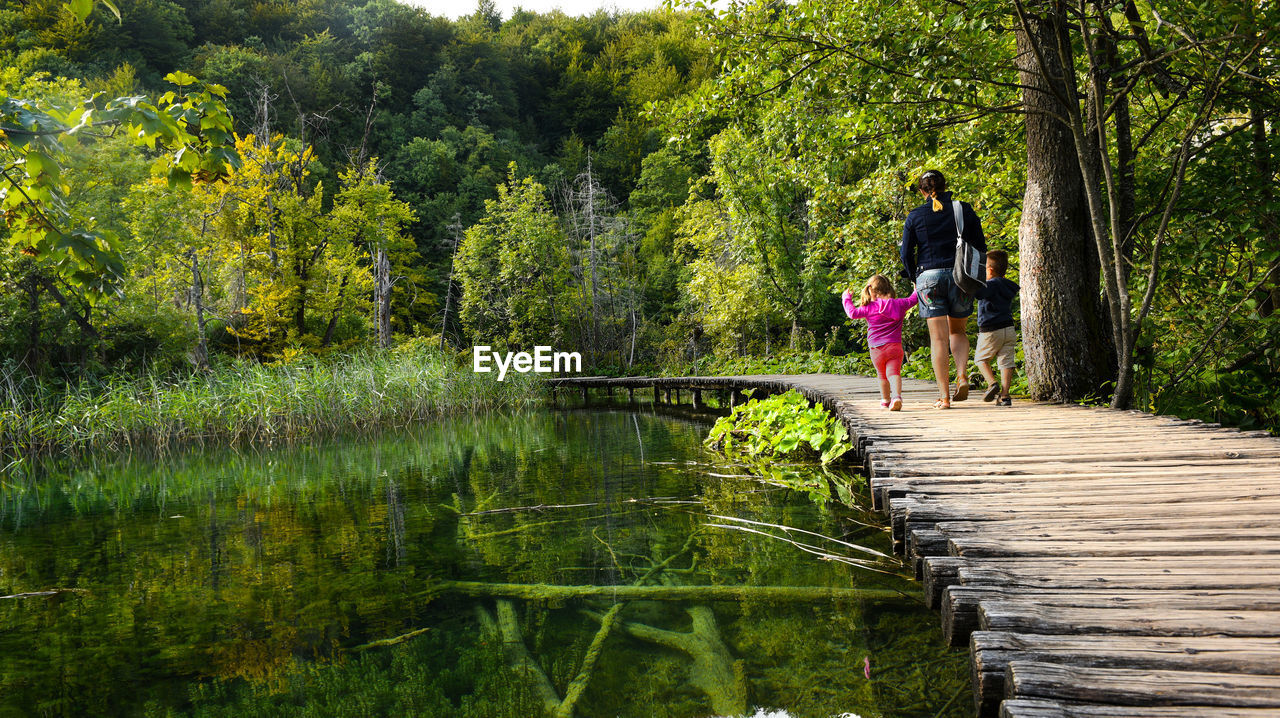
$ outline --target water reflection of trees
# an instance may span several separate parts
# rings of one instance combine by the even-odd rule
[[[904,587],[899,577],[852,575],[849,567],[810,559],[786,544],[702,527],[706,513],[742,515],[841,536],[851,525],[785,491],[712,474],[734,473],[700,463],[702,429],[669,419],[602,413],[460,420],[383,441],[333,444],[261,454],[214,453],[160,464],[139,461],[62,469],[15,486],[0,496],[0,594],[57,587],[88,589],[47,599],[0,600],[0,621],[17,629],[0,636],[0,686],[6,707],[56,714],[135,712],[141,705],[184,707],[209,714],[271,715],[308,705],[349,712],[368,700],[388,714],[413,704],[430,715],[530,715],[546,703],[533,682],[513,679],[501,641],[486,633],[474,607],[510,621],[561,704],[577,691],[571,707],[578,715],[699,715],[765,703],[806,711],[874,713],[903,686],[920,691],[959,680],[955,660],[912,674],[909,660],[868,680],[859,665],[864,655],[891,666],[896,645],[937,656],[926,615],[909,606],[848,598],[781,602],[775,597],[664,601],[566,597],[481,597],[440,591],[449,581],[466,580],[493,585],[814,586],[886,590]],[[332,696],[339,686],[353,693],[345,704]]]

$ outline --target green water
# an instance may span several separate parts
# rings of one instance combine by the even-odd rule
[[[0,596],[60,589],[54,595],[0,598],[0,716],[169,715],[230,716],[458,716],[527,718],[547,715],[545,688],[563,699],[594,641],[599,649],[575,706],[575,716],[706,716],[766,707],[793,716],[959,716],[969,714],[965,655],[942,647],[936,617],[918,602],[918,587],[898,573],[880,573],[839,560],[868,557],[847,545],[795,532],[790,535],[837,560],[802,551],[775,528],[730,520],[743,519],[807,530],[887,552],[886,533],[869,514],[816,504],[808,494],[759,482],[700,448],[708,423],[669,416],[601,410],[452,420],[407,433],[263,452],[208,451],[171,459],[92,462],[5,476],[0,502]],[[686,586],[795,586],[901,590],[902,600],[874,599],[852,592],[821,600],[781,601],[747,590],[735,599],[628,600],[602,640],[599,620],[615,603],[610,597],[507,598],[440,589],[450,581],[532,585],[650,586],[653,594]],[[822,488],[830,477],[813,471],[792,475]],[[428,630],[397,644],[359,647],[422,629]],[[504,645],[502,627],[516,627]]]

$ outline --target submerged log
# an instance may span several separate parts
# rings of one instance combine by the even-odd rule
[[[420,628],[394,637],[376,640],[349,649],[350,652],[359,652],[374,648],[386,647],[400,644],[430,631],[430,628]]]
[[[571,718],[576,704],[584,692],[589,683],[603,647],[604,642],[617,622],[624,603],[615,603],[602,618],[600,627],[584,655],[580,671],[567,688],[564,699],[560,704],[554,714],[554,718]]]
[[[620,601],[646,600],[655,601],[731,601],[754,600],[785,602],[820,602],[836,600],[881,601],[900,601],[909,597],[901,592],[888,589],[865,589],[806,586],[798,587],[783,586],[681,585],[631,585],[609,586],[586,585],[570,586],[539,584],[519,584],[455,581],[440,583],[432,589],[438,593],[456,593],[478,597],[501,597],[528,600],[608,599]]]
[[[529,653],[521,636],[514,609],[510,601],[499,599],[496,603],[496,617],[481,605],[476,606],[477,614],[482,626],[487,633],[500,637],[503,651],[509,664],[515,672],[527,678],[536,690],[548,715],[555,715],[561,705],[561,701],[553,685],[540,666]]]
[[[686,610],[692,620],[692,629],[687,632],[660,629],[645,624],[625,621],[621,622],[621,628],[633,637],[667,647],[688,655],[694,661],[689,671],[689,683],[707,695],[716,714],[728,716],[745,714],[747,710],[747,691],[741,666],[733,657],[721,638],[713,610],[705,606],[693,606]],[[603,623],[609,616],[586,610],[588,615]]]

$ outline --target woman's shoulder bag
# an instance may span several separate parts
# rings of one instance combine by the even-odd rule
[[[953,271],[953,280],[957,287],[969,295],[973,295],[985,285],[985,252],[978,249],[964,240],[963,235],[963,219],[961,202],[953,199],[952,205],[955,220],[956,232],[956,247]]]

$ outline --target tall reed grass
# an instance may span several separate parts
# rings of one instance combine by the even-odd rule
[[[493,373],[476,374],[448,354],[412,345],[392,351],[366,351],[268,366],[253,361],[227,360],[208,372],[174,379],[152,374],[138,378],[114,378],[96,383],[85,382],[61,391],[16,371],[0,372],[0,454],[21,455],[141,449],[165,451],[181,445],[239,443],[271,444],[309,436],[402,426],[430,418],[457,413],[519,409],[539,403],[544,398],[541,382],[530,375],[508,374],[504,382],[497,382]]]

